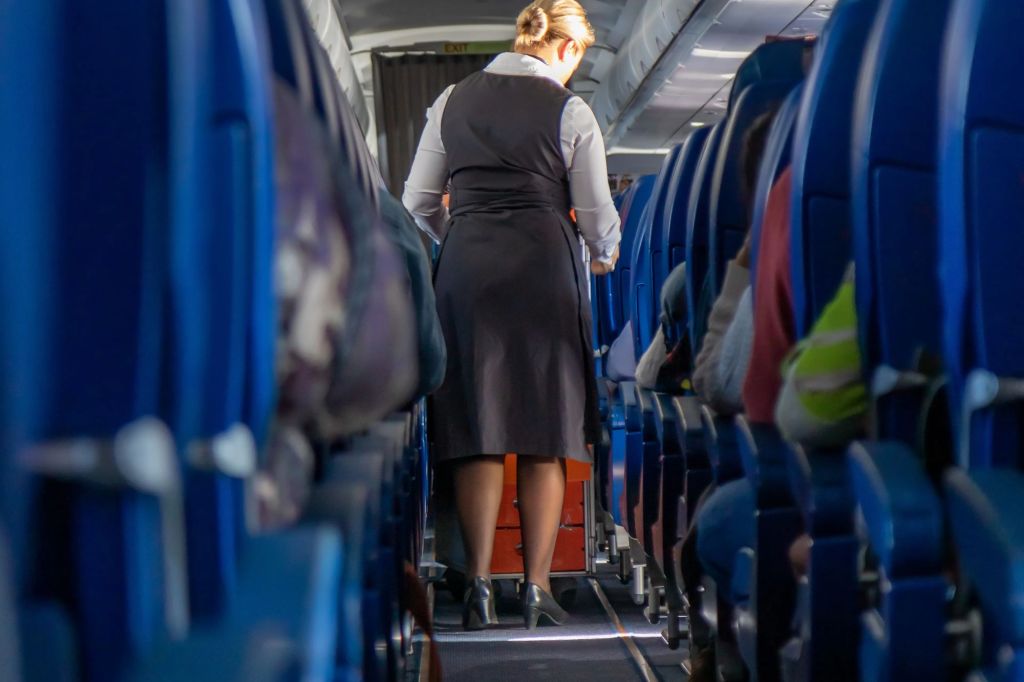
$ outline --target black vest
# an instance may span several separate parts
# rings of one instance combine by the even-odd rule
[[[496,210],[536,209],[549,206],[562,215],[568,216],[570,201],[567,169],[561,148],[561,121],[564,108],[574,94],[545,77],[497,75],[479,71],[455,86],[446,106],[441,126],[441,133],[450,171],[450,209],[453,216]]]

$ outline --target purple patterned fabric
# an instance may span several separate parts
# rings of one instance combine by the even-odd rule
[[[277,374],[280,389],[278,418],[283,426],[297,426],[327,440],[357,432],[411,399],[418,377],[415,326],[408,275],[368,198],[346,181],[348,170],[328,159],[330,147],[316,118],[305,111],[291,89],[279,82],[275,86],[277,141],[276,189],[278,194],[277,239],[275,274],[279,311]]]

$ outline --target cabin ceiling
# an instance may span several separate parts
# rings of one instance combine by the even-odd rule
[[[358,47],[384,47],[406,32],[419,36],[435,27],[437,36],[444,36],[446,27],[491,27],[478,39],[493,40],[497,34],[513,37],[515,19],[527,2],[523,0],[339,0],[336,5],[349,39]],[[572,86],[580,95],[588,98],[598,85],[596,80],[610,65],[618,46],[626,36],[643,0],[583,0],[598,39],[597,47],[589,51]],[[466,41],[466,31],[452,31],[453,40]],[[381,37],[381,43],[374,40],[375,35]]]
[[[796,36],[819,33],[835,0],[582,0],[597,34],[597,45],[587,53],[583,64],[570,86],[593,105],[612,153],[661,152],[684,139],[694,127],[714,122],[722,113],[733,75],[744,57],[769,35],[782,34]],[[515,17],[529,0],[334,0],[354,55],[368,98],[372,98],[368,51],[388,47],[401,48],[432,41],[504,40],[513,37]]]

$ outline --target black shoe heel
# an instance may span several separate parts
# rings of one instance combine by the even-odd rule
[[[554,625],[563,625],[569,616],[558,604],[554,597],[535,584],[529,583],[524,587],[523,602],[523,608],[524,622],[527,629],[535,629],[540,623],[543,616]]]
[[[483,630],[498,623],[495,606],[493,587],[489,579],[478,577],[472,581],[464,599],[463,618],[463,629],[468,630]]]

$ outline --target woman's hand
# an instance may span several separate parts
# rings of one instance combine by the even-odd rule
[[[594,260],[591,263],[591,270],[593,274],[600,276],[607,275],[613,271],[620,255],[619,247],[617,246],[612,256],[612,263],[607,263]]]

